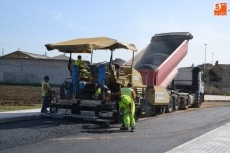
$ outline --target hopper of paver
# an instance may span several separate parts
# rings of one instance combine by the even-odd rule
[[[174,79],[178,72],[177,67],[177,66],[180,62],[186,55],[188,50],[188,41],[194,37],[188,32],[173,32],[171,33],[167,33],[155,34],[152,38],[150,44],[144,49],[136,55],[135,55],[133,63],[134,68],[139,71],[142,77],[143,83],[144,84],[148,86],[160,86],[167,87],[172,80]],[[128,65],[133,61],[129,60],[123,65]]]

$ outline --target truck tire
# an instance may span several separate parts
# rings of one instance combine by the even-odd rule
[[[200,94],[198,97],[197,103],[196,101],[193,105],[193,107],[198,108],[200,108],[202,100],[202,96]]]
[[[185,103],[180,103],[180,108],[184,110],[187,110],[188,108],[188,99],[186,98],[184,102]]]
[[[165,113],[171,113],[173,110],[173,101],[172,97],[170,97],[169,102],[169,103],[166,107],[165,111],[167,112]]]
[[[173,103],[173,107],[174,105],[173,110],[174,111],[178,111],[179,107],[179,98],[177,97],[175,97]]]

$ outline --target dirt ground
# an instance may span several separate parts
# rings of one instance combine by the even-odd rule
[[[41,104],[42,102],[41,91],[41,87],[22,86],[14,86],[0,85],[0,105],[24,105]]]
[[[224,106],[230,106],[230,102],[206,102],[202,103],[202,104],[200,108],[207,108],[211,107]]]
[[[41,87],[23,86],[14,86],[0,85],[0,105],[7,105],[11,106],[18,105],[28,105],[41,104],[42,102],[41,91]],[[201,108],[215,107],[218,106],[230,106],[230,102],[204,102],[203,104],[202,102]],[[198,109],[196,108],[189,108],[189,110]],[[53,88],[52,90],[58,90],[54,88]]]
[[[22,86],[4,85],[0,85],[0,105],[3,106],[28,106],[38,104],[42,104],[42,92],[41,87],[26,86]],[[51,85],[51,90],[53,90],[57,91],[58,89],[57,87],[53,87],[53,89]]]

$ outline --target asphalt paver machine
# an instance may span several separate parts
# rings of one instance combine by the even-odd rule
[[[131,50],[134,58],[134,52],[138,51],[135,46],[135,45],[127,43],[122,42],[118,42],[117,40],[105,37],[98,37],[94,38],[86,38],[76,39],[58,43],[45,45],[48,51],[52,50],[57,49],[61,52],[70,53],[70,58],[68,67],[71,73],[71,77],[66,79],[62,85],[60,91],[59,97],[56,102],[52,102],[50,106],[50,111],[49,116],[70,117],[76,118],[80,118],[85,120],[101,122],[114,123],[118,123],[121,115],[119,111],[119,107],[118,102],[112,93],[110,100],[104,103],[103,98],[103,93],[96,95],[97,88],[107,88],[113,93],[118,92],[122,86],[127,86],[128,83],[132,83],[134,88],[138,87],[139,90],[144,90],[145,86],[143,85],[141,76],[138,71],[133,68],[132,65],[128,66],[120,66],[112,62],[113,56],[113,52],[117,49],[122,49]],[[86,76],[80,74],[79,67],[71,63],[71,55],[74,53],[87,53],[91,54],[91,64],[87,66],[90,67],[90,73],[89,77],[84,77]],[[111,50],[110,63],[102,63],[92,64],[93,52],[102,50]],[[142,94],[138,94],[136,102],[136,112],[140,114],[140,100],[143,96],[144,91],[140,93]],[[137,118],[140,115],[136,115]]]

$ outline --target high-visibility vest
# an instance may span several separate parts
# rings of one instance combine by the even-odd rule
[[[43,96],[48,96],[48,92],[44,90],[44,85],[47,85],[48,89],[50,89],[50,87],[48,83],[48,82],[43,81],[42,86],[42,96],[45,97]]]
[[[131,97],[127,95],[123,95],[122,97],[121,95],[120,107],[128,108],[129,104],[132,104],[132,98]]]
[[[82,60],[78,59],[76,60],[75,61],[75,65],[77,65],[82,68],[84,68],[84,62]]]
[[[98,97],[101,93],[101,88],[97,88],[96,93],[95,94],[97,100]]]
[[[121,96],[126,95],[131,97],[132,99],[132,95],[133,89],[126,87],[122,88],[121,89]]]

